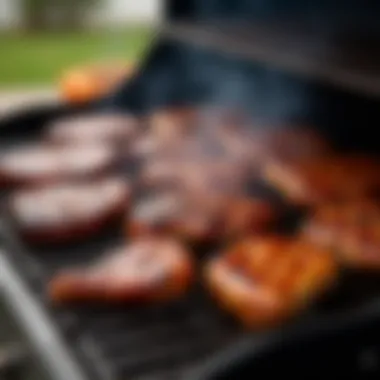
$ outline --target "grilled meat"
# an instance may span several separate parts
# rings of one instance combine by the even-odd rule
[[[220,305],[234,315],[246,325],[253,328],[261,328],[271,326],[282,322],[294,315],[315,299],[317,295],[331,286],[336,277],[337,271],[336,263],[329,252],[307,242],[280,237],[263,237],[261,238],[252,238],[239,243],[213,259],[208,264],[205,271],[207,284],[212,294]]]
[[[361,269],[376,270],[380,270],[380,204],[376,201],[369,199],[358,199],[356,200],[325,204],[316,209],[312,217],[305,224],[303,231],[306,237],[316,244],[319,244],[330,249],[335,252],[339,260],[348,266]]]
[[[186,192],[208,192],[241,193],[245,191],[250,180],[249,173],[245,167],[240,166],[237,162],[207,159],[185,159],[181,156],[176,159],[170,158],[165,158],[147,162],[142,169],[139,182],[143,187],[156,188],[163,188],[161,187],[181,189]]]
[[[268,201],[251,198],[228,196],[210,193],[192,193],[187,195],[183,192],[168,191],[142,200],[135,205],[129,214],[127,224],[127,233],[132,236],[146,236],[158,234],[169,235],[174,235],[189,242],[204,244],[226,240],[264,231],[268,229],[278,216],[274,208]]]
[[[105,145],[75,146],[58,147],[49,147],[45,146],[23,147],[13,149],[0,155],[0,183],[4,186],[20,186],[38,185],[74,179],[91,178],[100,175],[113,168],[117,161],[117,157],[114,151]]]
[[[138,131],[138,121],[135,117],[119,114],[94,114],[85,116],[74,116],[57,120],[51,125],[47,131],[47,138],[52,141],[60,143],[67,143],[74,144],[79,143],[83,144],[96,143],[110,143],[120,145],[124,145],[133,139],[136,135]]]
[[[122,217],[129,202],[131,189],[126,181],[118,178],[111,178],[85,183],[55,185],[47,187],[21,190],[15,193],[10,197],[9,204],[10,212],[22,236],[29,242],[41,244],[55,244],[75,241],[94,236],[105,228],[112,222],[116,221]]]
[[[86,268],[76,269],[69,269],[56,275],[49,284],[49,293],[52,300],[58,303],[66,303],[78,301],[93,301],[109,303],[115,302],[122,303],[137,301],[142,302],[155,302],[167,300],[179,297],[188,289],[193,277],[193,265],[190,255],[183,246],[173,240],[153,238],[137,240],[128,245],[116,249]]]
[[[361,156],[337,156],[291,161],[287,161],[275,160],[267,164],[264,169],[264,176],[266,180],[280,190],[289,200],[298,204],[311,205],[333,200],[347,199],[360,197],[378,192],[380,183],[378,175],[380,172],[380,163],[376,160],[369,157]]]

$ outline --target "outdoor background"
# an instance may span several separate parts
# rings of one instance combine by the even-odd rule
[[[17,99],[38,98],[37,93],[50,98],[57,90],[57,85],[64,72],[72,68],[87,64],[116,60],[137,61],[149,43],[153,28],[162,21],[162,0],[0,0],[0,112],[5,103],[14,103]]]
[[[0,117],[28,108],[64,100],[60,88],[60,82],[65,72],[72,70],[83,65],[118,60],[137,62],[144,50],[149,44],[153,28],[162,21],[161,0],[0,0]],[[3,353],[2,349],[10,342],[18,341],[19,336],[14,327],[12,318],[6,315],[2,300],[0,296],[0,359]],[[40,380],[44,378],[38,369],[30,370],[28,366],[22,378],[30,380]]]

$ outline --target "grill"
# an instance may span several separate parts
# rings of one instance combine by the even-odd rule
[[[2,240],[7,248],[3,260],[4,264],[2,269],[5,273],[4,283],[7,287],[16,282],[20,287],[20,280],[28,294],[22,291],[22,299],[28,298],[27,304],[21,305],[27,319],[29,303],[42,310],[48,323],[54,332],[59,334],[59,345],[64,353],[70,347],[67,362],[80,361],[88,371],[89,379],[114,379],[135,378],[174,379],[183,378],[187,372],[218,349],[243,335],[241,329],[213,307],[199,283],[185,298],[167,306],[134,307],[99,307],[88,306],[69,308],[55,308],[50,305],[45,293],[46,284],[52,274],[60,268],[88,262],[94,259],[105,251],[123,241],[122,237],[110,231],[90,242],[55,249],[38,249],[34,247],[25,246],[18,238],[12,227],[12,223],[4,210],[1,231]],[[21,124],[12,126],[21,128],[17,132],[29,129],[29,133],[12,135],[2,139],[2,147],[37,138],[42,124],[39,119],[33,128],[34,123],[25,123],[24,119]],[[31,315],[29,323],[37,323],[33,328],[40,330],[45,327]],[[21,295],[10,289],[8,295],[10,302]],[[13,277],[11,268],[16,268],[17,274]],[[61,352],[56,359],[63,361]],[[72,377],[73,380],[81,377]]]
[[[281,329],[259,334],[245,332],[211,303],[199,282],[185,298],[166,306],[134,307],[85,306],[71,308],[53,308],[45,294],[45,283],[58,268],[89,262],[122,238],[110,231],[92,241],[70,247],[48,250],[38,250],[21,243],[4,211],[0,226],[0,233],[3,249],[0,253],[0,276],[9,305],[21,323],[53,378],[61,380],[182,379],[215,379],[242,378],[280,370],[299,375],[312,368],[315,374],[351,375],[375,369],[379,346],[380,304],[379,299],[380,279],[373,276],[363,276],[353,273],[343,273],[342,285],[326,300],[292,323]],[[168,15],[180,21],[186,14],[191,21],[165,25],[141,66],[141,73],[130,83],[123,86],[111,97],[88,108],[125,109],[140,113],[159,106],[178,103],[236,105],[252,112],[252,117],[278,122],[302,121],[316,125],[336,143],[366,150],[378,149],[371,126],[379,122],[378,102],[379,88],[378,71],[365,70],[366,54],[362,54],[355,64],[332,59],[322,67],[315,63],[321,58],[320,51],[304,52],[309,40],[294,44],[294,30],[282,29],[280,35],[296,50],[288,56],[276,48],[267,32],[277,28],[241,28],[198,24],[189,16],[200,15],[201,1],[174,2],[168,6]],[[60,116],[88,110],[59,107],[22,113],[1,122],[0,139],[2,147],[36,138],[46,122]],[[231,11],[232,2],[225,1],[224,13]],[[373,121],[363,125],[363,114]],[[254,34],[257,39],[248,42]]]

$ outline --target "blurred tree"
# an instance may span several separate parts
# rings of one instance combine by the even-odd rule
[[[48,2],[47,0],[23,0],[21,1],[23,16],[23,25],[26,30],[42,30],[46,29],[47,25],[46,19],[47,17],[46,13],[46,9]]]
[[[31,31],[42,31],[65,30],[77,30],[83,28],[86,20],[86,15],[93,10],[93,6],[98,4],[100,0],[21,0],[23,13],[23,23],[26,30]]]

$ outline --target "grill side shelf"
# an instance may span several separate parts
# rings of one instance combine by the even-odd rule
[[[0,249],[0,290],[4,297],[9,307],[35,349],[44,366],[53,379],[58,380],[89,380],[71,355],[56,331],[52,322],[48,317],[39,303],[32,294],[24,280],[19,275],[7,257],[6,253]]]
[[[374,48],[375,44],[366,45],[356,41],[341,42],[332,40],[327,36],[316,37],[315,33],[298,31],[288,27],[275,26],[272,30],[271,26],[264,27],[255,25],[241,26],[222,24],[211,24],[207,25],[184,23],[171,23],[163,26],[161,32],[165,37],[228,54],[290,72],[297,75],[301,75],[342,89],[377,98],[380,98],[380,52]]]

